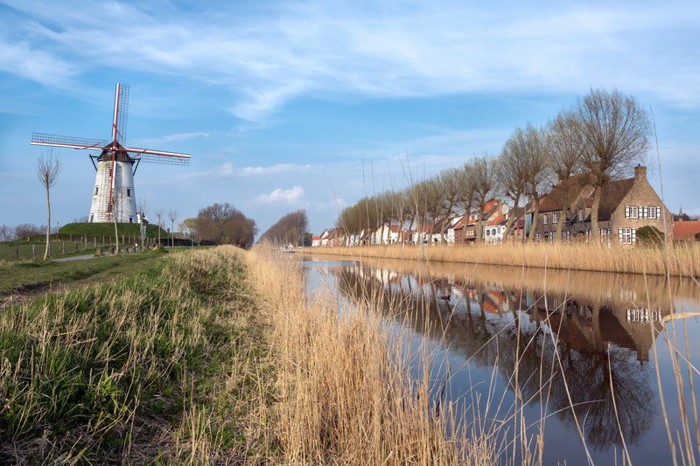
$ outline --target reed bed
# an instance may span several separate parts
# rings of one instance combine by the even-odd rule
[[[668,273],[673,276],[700,277],[700,245],[692,243],[688,245],[680,245],[670,248],[667,257],[662,247],[631,247],[613,246],[585,243],[540,243],[524,244],[516,243],[495,245],[480,244],[467,246],[457,245],[403,245],[305,248],[303,252],[313,254],[328,254],[358,258],[377,258],[415,260],[434,262],[449,262],[473,264],[512,265],[534,268],[539,268],[656,275],[665,275],[668,263]]]
[[[468,427],[455,423],[456,416],[450,406],[444,406],[439,417],[429,395],[431,384],[427,377],[419,381],[411,381],[400,343],[390,340],[377,314],[368,308],[357,312],[339,312],[334,298],[329,296],[311,303],[306,301],[303,277],[297,261],[280,259],[259,248],[246,256],[250,276],[270,315],[279,367],[278,386],[280,402],[277,411],[282,460],[286,464],[373,464],[406,465],[492,464],[496,461],[494,444],[478,426]]]
[[[260,411],[270,404],[272,378],[265,349],[264,334],[254,315],[254,304],[245,282],[245,270],[227,249],[172,254],[159,258],[160,266],[102,283],[58,294],[50,294],[31,303],[7,308],[0,316],[0,463],[188,463],[193,464],[256,461],[267,456],[267,426],[261,424]]]

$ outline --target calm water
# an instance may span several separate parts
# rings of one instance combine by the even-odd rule
[[[700,285],[677,279],[668,288],[657,278],[574,272],[560,272],[484,266],[443,265],[385,261],[333,261],[307,260],[307,290],[311,297],[330,290],[341,308],[371,295],[378,302],[390,332],[406,341],[415,359],[416,377],[420,377],[420,355],[428,351],[432,360],[431,378],[436,398],[447,398],[468,409],[468,418],[476,405],[488,425],[505,425],[499,431],[504,457],[519,458],[513,451],[513,408],[518,386],[529,437],[539,433],[544,418],[545,464],[586,464],[590,461],[596,464],[621,464],[624,443],[634,464],[673,464],[659,393],[659,381],[663,392],[667,417],[677,449],[677,435],[683,436],[679,392],[684,396],[694,462],[700,462],[698,439],[692,406],[693,394],[700,399],[698,369],[689,369],[687,359],[700,366]],[[679,391],[674,375],[674,358],[685,378]],[[671,357],[669,341],[681,356]],[[694,391],[690,386],[690,373],[694,378]]]

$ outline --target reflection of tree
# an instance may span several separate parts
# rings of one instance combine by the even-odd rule
[[[627,444],[635,444],[650,427],[656,414],[656,407],[646,371],[640,369],[633,350],[605,344],[601,335],[601,315],[608,315],[612,311],[596,302],[586,305],[571,298],[558,297],[561,306],[549,306],[550,312],[557,308],[557,312],[541,318],[538,306],[543,306],[545,297],[523,290],[514,291],[483,288],[442,278],[410,275],[391,281],[381,280],[382,274],[372,268],[356,265],[337,269],[339,291],[351,300],[361,299],[372,304],[387,316],[393,318],[449,348],[462,354],[478,366],[495,366],[509,384],[518,364],[518,385],[524,399],[546,403],[547,412],[556,414],[565,424],[574,424],[574,412],[590,445],[600,448],[613,444],[621,444],[620,428]],[[489,301],[495,297],[503,302],[497,313],[485,311]],[[572,308],[583,312],[583,316],[574,314]],[[540,386],[541,379],[548,385]]]

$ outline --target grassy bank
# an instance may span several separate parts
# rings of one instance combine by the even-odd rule
[[[272,404],[270,384],[273,378],[267,352],[263,322],[257,317],[242,264],[229,249],[219,249],[164,255],[140,272],[135,267],[114,280],[40,298],[26,305],[7,307],[0,316],[0,398],[3,402],[0,414],[0,461],[18,463],[188,463],[263,462],[272,455],[275,442],[268,437],[266,407]]]
[[[456,426],[450,406],[443,406],[439,417],[428,393],[431,388],[429,379],[411,381],[400,343],[392,342],[381,324],[379,316],[370,309],[354,313],[339,313],[333,296],[307,304],[299,263],[290,258],[274,257],[259,249],[245,256],[252,279],[258,293],[266,304],[265,311],[270,317],[278,366],[279,403],[277,408],[279,439],[283,464],[424,464],[437,465],[460,464],[493,464],[495,460],[492,445],[478,427]]]
[[[63,262],[45,261],[36,261],[14,262],[0,261],[0,296],[15,293],[21,292],[46,290],[56,286],[80,281],[99,280],[105,280],[127,274],[151,271],[155,267],[163,267],[154,260],[164,255],[161,251],[146,251],[126,256],[117,256],[101,257],[92,259]]]
[[[377,258],[419,260],[433,262],[450,262],[470,264],[484,264],[589,271],[664,275],[667,263],[670,274],[675,276],[700,277],[700,245],[677,246],[669,250],[667,262],[662,248],[642,247],[631,248],[588,244],[562,244],[536,243],[534,244],[513,244],[460,246],[450,245],[417,246],[399,245],[377,246],[304,248],[303,252],[311,254],[329,254],[357,258]]]

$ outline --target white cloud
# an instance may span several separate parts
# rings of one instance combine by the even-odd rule
[[[208,132],[199,132],[191,132],[175,133],[156,138],[141,139],[134,142],[139,145],[151,148],[153,148],[173,142],[180,142],[203,138],[208,138],[211,134]]]
[[[254,200],[264,203],[284,203],[295,204],[300,202],[304,195],[304,189],[300,186],[295,186],[287,190],[279,188],[269,193],[259,196]]]
[[[277,164],[270,166],[251,166],[242,168],[241,171],[242,175],[263,175],[280,174],[294,172],[300,172],[307,171],[313,167],[311,165],[287,164]]]
[[[527,91],[547,94],[584,92],[591,86],[614,87],[687,106],[700,106],[700,65],[697,49],[700,9],[692,2],[604,4],[551,4],[541,7],[493,4],[487,8],[461,2],[430,2],[372,3],[269,4],[242,14],[239,6],[221,7],[211,11],[143,3],[137,5],[113,3],[97,12],[81,1],[41,4],[8,0],[9,7],[33,19],[16,25],[12,17],[0,21],[0,61],[5,71],[57,86],[80,70],[94,71],[103,67],[128,68],[217,86],[230,92],[230,101],[219,103],[241,119],[254,122],[265,120],[294,98],[304,94],[386,96],[431,96],[457,93]],[[122,24],[128,18],[129,32],[114,40],[114,24]]]

